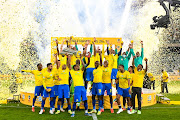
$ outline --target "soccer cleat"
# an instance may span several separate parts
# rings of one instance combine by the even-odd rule
[[[130,108],[131,113],[132,112],[132,108]]]
[[[41,109],[39,113],[39,114],[43,114],[43,109]]]
[[[91,114],[87,113],[85,113],[85,116],[93,116]]]
[[[98,111],[97,115],[101,115],[101,111]]]
[[[61,113],[62,112],[64,112],[66,111],[62,108],[60,108]]]
[[[136,110],[132,109],[131,113],[133,114],[137,112]]]
[[[90,112],[88,113],[97,113],[96,109],[94,109]]]
[[[125,109],[127,108],[122,108],[123,111],[127,110]]]
[[[104,108],[101,108],[101,112],[104,112]]]
[[[139,110],[138,109],[137,114],[141,114],[141,111]]]
[[[56,110],[58,111],[54,114],[59,114],[60,112],[60,110]]]
[[[122,112],[124,111],[122,110],[124,109],[120,108],[117,113],[118,114]]]
[[[114,112],[113,108],[110,109],[111,113],[115,113]]]
[[[50,114],[54,114],[53,110],[50,110],[49,112]]]
[[[75,115],[76,114],[71,114],[71,117],[74,117]]]
[[[70,110],[67,111],[69,112],[67,113],[72,114],[72,111]]]
[[[45,109],[43,109],[43,112],[45,112]]]
[[[127,110],[128,115],[129,114],[131,114],[133,113],[129,110]]]
[[[35,112],[35,108],[33,106],[32,108],[32,112]]]

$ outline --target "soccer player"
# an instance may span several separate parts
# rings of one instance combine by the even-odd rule
[[[163,85],[162,93],[164,93],[164,88],[166,88],[166,93],[168,93],[168,89],[167,85],[168,81],[168,75],[166,71],[162,70],[162,73]]]
[[[33,74],[35,78],[35,89],[33,101],[32,106],[32,112],[35,112],[35,110],[34,106],[37,96],[41,96],[39,95],[43,96],[43,89],[44,91],[43,82],[43,73],[42,68],[43,68],[41,63],[37,64],[37,66],[38,70],[22,70],[22,72],[28,72]]]
[[[155,79],[152,73],[148,73],[148,77],[149,77],[151,82],[150,84],[150,88],[151,90],[151,85],[153,85],[153,90],[155,90]]]
[[[143,69],[143,65],[141,64],[138,65],[138,67],[135,67],[134,63],[135,57],[134,55],[132,64],[134,68],[134,73],[135,73],[133,78],[132,91],[132,102],[133,108],[132,113],[135,113],[136,112],[135,107],[135,97],[137,94],[138,104],[138,110],[137,114],[141,114],[141,96],[143,84],[143,79],[147,71],[147,61],[149,60],[145,59],[146,65],[146,67],[144,71]]]
[[[118,114],[124,111],[123,110],[121,107],[120,98],[122,96],[127,98],[128,102],[128,108],[127,113],[130,114],[131,114],[130,109],[130,100],[131,94],[130,96],[131,91],[130,86],[130,74],[129,72],[124,70],[124,66],[123,65],[119,65],[118,69],[120,70],[118,71],[117,76],[116,83],[119,83],[119,86],[117,92],[117,101],[119,108],[118,112],[116,113]]]
[[[102,81],[103,85],[102,94],[104,95],[105,90],[107,90],[107,95],[109,95],[111,108],[110,110],[112,114],[113,112],[114,114],[113,105],[112,90],[112,81],[111,77],[112,67],[111,68],[108,64],[108,61],[104,61],[104,67],[102,67],[103,71],[103,76],[102,74],[103,83]],[[103,112],[102,110],[101,112]]]
[[[73,68],[75,69],[71,69],[71,65],[69,64],[70,69],[70,73],[72,77],[74,85],[74,99],[73,108],[72,112],[71,117],[74,117],[75,115],[76,104],[80,102],[81,102],[81,98],[82,96],[82,100],[84,103],[85,111],[85,115],[90,116],[92,115],[88,114],[88,110],[87,97],[86,90],[84,86],[83,74],[84,68],[85,70],[85,65],[82,59],[81,58],[81,62],[83,66],[80,70],[79,64],[74,65]],[[69,62],[71,58],[69,55]]]
[[[102,59],[100,54],[100,62],[98,61],[95,62],[95,69],[93,71],[93,77],[92,92],[92,99],[93,109],[90,113],[97,113],[97,116],[98,115],[102,114],[101,113],[101,110],[103,101],[103,97],[102,94],[103,96],[102,89],[103,85],[102,87],[102,80],[103,82],[102,77],[103,71],[101,65],[102,67]],[[98,114],[97,112],[96,109],[95,105],[96,103],[95,97],[96,95],[98,96],[99,106]],[[96,49],[94,53],[95,57],[96,55]],[[95,42],[94,44],[94,49],[95,47]]]
[[[141,57],[139,52],[136,52],[136,58],[134,59],[134,63],[137,68],[140,63],[142,66],[142,63],[144,55],[143,45],[143,41],[139,42],[141,43]],[[135,56],[134,51],[132,51],[133,56]]]
[[[53,79],[54,81],[55,77],[58,77],[56,72],[51,70],[53,69],[52,63],[48,63],[47,66],[47,72],[46,70],[43,74],[43,87],[44,85],[43,97],[41,106],[41,110],[40,110],[39,114],[42,114],[43,112],[45,102],[46,98],[50,96],[50,114],[54,114],[53,110],[52,110],[54,106],[53,98],[55,97],[54,92],[54,84]],[[57,79],[61,80],[60,78]]]

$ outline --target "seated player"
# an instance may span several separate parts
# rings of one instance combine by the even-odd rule
[[[118,112],[116,113],[118,114],[124,111],[123,110],[121,107],[120,99],[121,95],[122,97],[126,97],[128,100],[128,107],[129,105],[127,112],[129,114],[131,114],[130,109],[130,96],[131,98],[130,92],[131,94],[130,85],[130,74],[129,72],[124,70],[124,66],[123,65],[119,65],[118,69],[120,70],[118,71],[117,76],[116,83],[119,83],[119,86],[117,92],[117,101],[119,108]]]
[[[34,106],[37,96],[41,96],[39,95],[43,96],[44,87],[43,86],[43,72],[42,68],[43,68],[41,63],[40,62],[37,66],[38,70],[22,70],[22,72],[28,72],[33,74],[35,78],[35,89],[33,101],[32,106],[32,112],[35,112],[35,110]]]
[[[54,81],[55,77],[58,77],[56,72],[52,71],[53,68],[52,63],[48,63],[47,66],[47,72],[46,70],[43,74],[43,84],[44,88],[42,102],[41,106],[41,110],[40,110],[39,114],[43,114],[43,112],[45,101],[47,97],[50,97],[50,112],[48,113],[53,114],[54,114],[53,110],[52,110],[54,106],[53,98],[55,97],[54,92],[54,84],[53,79]],[[59,77],[58,79],[60,80]]]
[[[81,60],[83,67],[82,66],[81,71],[79,65],[79,64],[74,65],[72,70],[70,70],[70,73],[72,77],[74,85],[74,100],[72,113],[71,117],[74,117],[75,115],[76,104],[80,102],[81,102],[81,98],[82,96],[82,100],[84,103],[85,111],[85,115],[90,116],[92,115],[88,114],[88,108],[87,99],[87,95],[86,90],[84,86],[83,74],[84,68],[85,70],[85,65],[82,59]],[[71,58],[69,55],[69,62]],[[71,65],[69,64],[70,69],[71,69]]]
[[[145,75],[147,71],[147,62],[149,60],[145,59],[146,64],[146,68],[144,71],[143,69],[143,65],[141,64],[139,64],[137,68],[135,67],[134,63],[135,57],[133,57],[133,61],[132,64],[134,68],[134,73],[135,73],[133,78],[132,91],[132,100],[133,110],[130,112],[135,113],[136,113],[135,106],[135,97],[137,94],[138,104],[138,110],[137,114],[141,114],[141,96],[143,84],[143,80]]]

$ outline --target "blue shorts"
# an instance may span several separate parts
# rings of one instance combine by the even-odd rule
[[[64,98],[70,98],[70,94],[69,85],[65,84],[63,85],[59,85],[58,91],[58,95],[59,97],[57,98],[63,98],[64,95]]]
[[[55,97],[54,88],[55,87],[45,87],[48,89],[52,89],[50,90],[52,91],[48,92],[44,89],[43,93],[43,97],[47,98],[47,97],[51,96],[49,97]]]
[[[87,96],[85,87],[83,86],[76,86],[74,92],[74,102],[81,102],[81,98],[82,96],[82,101],[86,101],[87,100]]]
[[[43,96],[43,93],[44,89],[43,85],[41,86],[35,86],[35,94],[34,92],[35,96],[41,96],[39,95]]]
[[[55,96],[58,96],[58,91],[59,85],[54,85],[54,92]]]
[[[86,81],[93,81],[93,70],[96,68],[87,68],[86,71]]]
[[[129,93],[130,86],[129,88],[125,89],[118,87],[118,91],[117,89],[119,95],[120,95],[124,97],[131,97],[131,95]]]
[[[93,83],[92,90],[92,95],[99,95],[97,96],[102,95],[103,95],[103,90],[102,92],[103,87],[102,83]]]
[[[116,79],[116,74],[117,76],[118,69],[114,69],[113,67],[111,74],[111,79]]]
[[[102,94],[104,95],[105,90],[107,90],[107,95],[112,95],[112,88],[111,83],[103,83],[102,86],[103,84]]]

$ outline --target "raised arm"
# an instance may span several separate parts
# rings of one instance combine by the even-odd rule
[[[54,55],[55,59],[55,63],[57,67],[58,70],[60,66],[59,64],[58,66],[57,54]]]
[[[145,72],[147,72],[148,67],[147,63],[148,59],[147,58],[145,59],[146,65]]]
[[[58,45],[58,41],[56,40],[57,52],[57,53],[59,57],[59,52]]]
[[[132,65],[134,69],[135,67],[134,61],[135,57],[135,56],[133,56]]]
[[[100,57],[100,66],[102,66],[102,55],[103,54],[99,53]]]
[[[65,37],[62,43],[60,48],[60,52],[62,52],[63,47],[64,43],[66,40],[66,39]],[[58,55],[59,55],[59,54],[58,53]]]
[[[143,45],[143,41],[141,41],[141,58],[143,59],[144,58],[144,54]]]
[[[71,55],[68,55],[68,64],[67,62],[69,70],[71,70],[72,69],[71,64]]]
[[[109,49],[109,39],[107,42],[107,55],[109,55],[110,54]]]
[[[117,51],[117,45],[115,45],[115,55],[118,54]]]
[[[94,46],[94,56],[96,56],[96,50],[95,46],[96,38],[94,36],[93,48]]]
[[[77,51],[78,49],[77,42],[75,42],[75,47]]]
[[[83,66],[81,69],[83,72],[85,69],[85,65],[81,55],[80,54],[80,58]]]
[[[120,56],[122,52],[122,49],[123,43],[122,41],[120,51],[118,52],[118,56]]]

